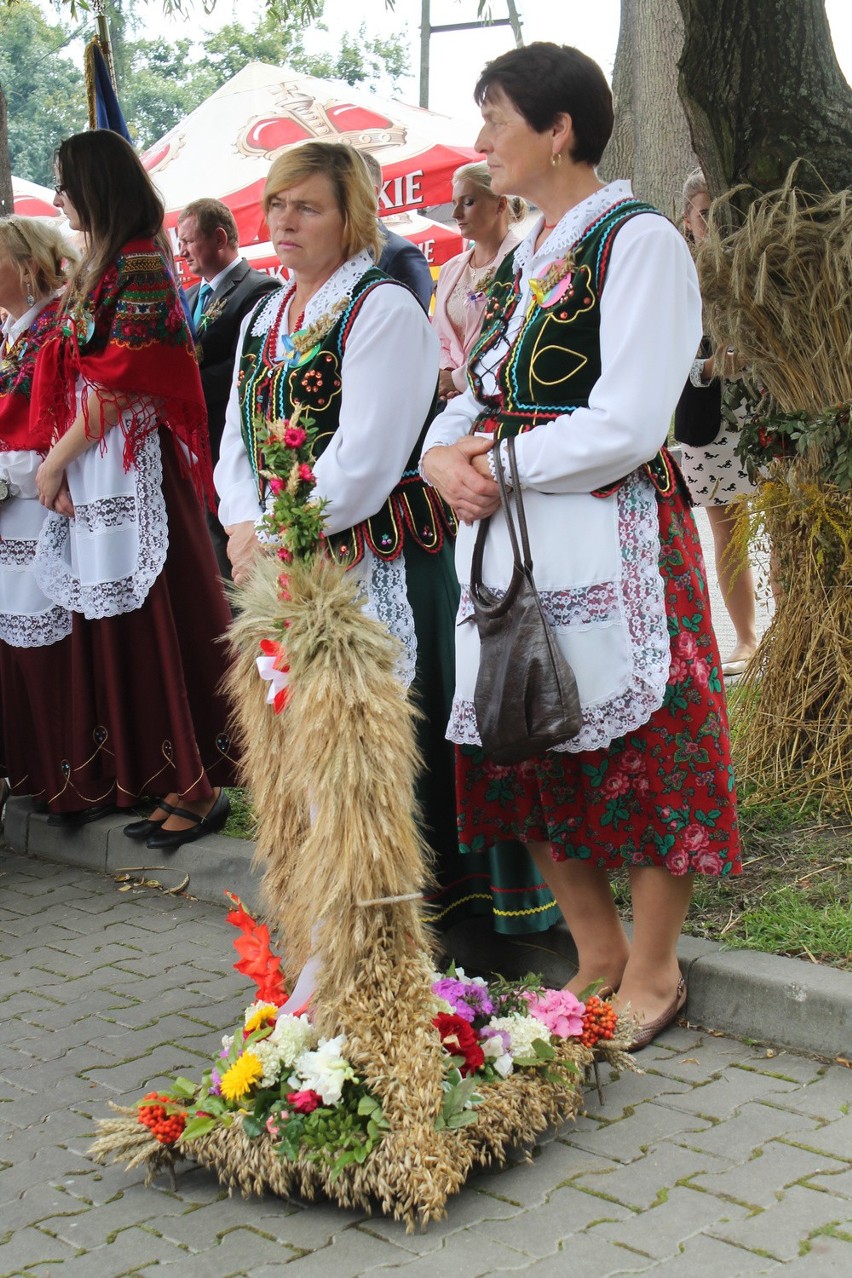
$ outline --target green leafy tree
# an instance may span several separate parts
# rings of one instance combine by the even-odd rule
[[[49,23],[34,5],[18,0],[15,4],[0,10],[0,88],[6,100],[8,115],[8,145],[12,171],[29,180],[49,185],[53,179],[53,153],[61,137],[86,126],[86,104],[82,73],[64,51],[77,32]]]

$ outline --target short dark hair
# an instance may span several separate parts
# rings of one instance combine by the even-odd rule
[[[237,225],[232,211],[220,200],[208,196],[194,200],[184,207],[178,216],[177,224],[189,217],[195,218],[197,230],[202,236],[210,237],[220,228],[226,231],[228,246],[235,248],[239,248],[239,238]]]
[[[571,116],[575,141],[571,157],[577,163],[598,164],[612,132],[613,124],[612,94],[603,72],[596,62],[576,48],[548,42],[535,42],[530,45],[512,50],[487,63],[475,87],[474,100],[481,107],[492,87],[500,88],[533,130],[542,133],[551,126],[560,112]]]

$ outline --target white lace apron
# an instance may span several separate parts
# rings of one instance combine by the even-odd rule
[[[28,648],[48,646],[67,636],[71,629],[71,615],[66,608],[53,602],[40,588],[34,575],[33,566],[39,536],[49,513],[40,503],[36,495],[35,476],[42,459],[39,453],[27,450],[10,450],[0,453],[0,477],[9,483],[12,495],[0,505],[0,639],[13,647]]]
[[[95,444],[69,466],[66,473],[76,518],[70,519],[51,511],[43,526],[35,556],[34,569],[39,586],[52,601],[91,620],[133,612],[142,605],[164,565],[168,548],[168,523],[162,488],[162,461],[158,434],[149,434],[138,444],[135,464],[126,472],[123,463],[124,433],[118,425],[107,433],[103,446]]]
[[[637,471],[611,497],[599,498],[584,494],[554,495],[525,488],[523,496],[534,563],[534,575],[545,612],[577,680],[584,720],[578,734],[558,750],[577,752],[605,748],[613,740],[643,725],[662,704],[671,661],[663,582],[659,569],[660,545],[656,493],[645,473]],[[446,736],[458,744],[480,745],[473,699],[479,663],[479,638],[469,592],[470,564],[477,526],[460,525],[456,558],[462,590],[456,629],[456,691]],[[505,591],[511,574],[512,552],[502,512],[497,511],[489,527],[483,563],[483,582],[497,592]]]

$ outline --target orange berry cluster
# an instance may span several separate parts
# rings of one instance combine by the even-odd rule
[[[170,1097],[153,1092],[145,1095],[144,1100],[155,1103],[140,1106],[138,1116],[140,1123],[148,1127],[159,1142],[165,1145],[174,1144],[182,1133],[186,1124],[186,1115],[180,1111],[169,1114],[164,1106],[174,1104]]]
[[[614,1037],[617,1020],[617,1014],[612,1005],[593,995],[586,1000],[581,1041],[584,1046],[592,1048],[601,1040],[608,1040]]]

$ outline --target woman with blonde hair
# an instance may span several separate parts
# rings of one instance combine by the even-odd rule
[[[37,584],[32,569],[36,543],[47,515],[36,494],[36,473],[50,445],[50,433],[33,415],[31,393],[37,353],[56,328],[65,278],[64,260],[73,255],[55,225],[35,219],[11,216],[0,220],[0,306],[7,313],[0,332],[0,769],[9,791],[45,803],[64,786],[61,768],[70,656],[71,616],[67,609],[47,598]]]
[[[479,162],[461,166],[453,175],[453,216],[463,237],[470,246],[443,265],[439,275],[432,321],[441,343],[439,386],[439,397],[443,402],[460,393],[466,384],[468,354],[478,335],[484,313],[487,290],[497,268],[504,258],[521,240],[512,228],[524,218],[527,207],[524,200],[516,196],[499,195],[492,190],[491,175],[486,164]]]
[[[298,403],[305,407],[318,428],[315,452],[316,497],[325,501],[328,552],[361,579],[367,609],[401,642],[403,655],[398,674],[425,712],[418,725],[418,744],[423,764],[418,790],[425,838],[434,851],[439,890],[430,901],[434,919],[446,927],[468,914],[491,910],[491,886],[472,885],[469,864],[459,857],[455,813],[452,750],[444,736],[452,696],[453,626],[459,592],[453,568],[449,515],[436,493],[424,484],[416,465],[433,410],[438,366],[438,342],[414,294],[373,265],[378,234],[374,189],[357,151],[340,143],[308,142],[280,154],[269,169],[263,201],[273,246],[291,277],[283,289],[261,302],[244,323],[215,482],[237,587],[245,582],[261,546],[255,530],[269,499],[256,423],[288,419]]]

